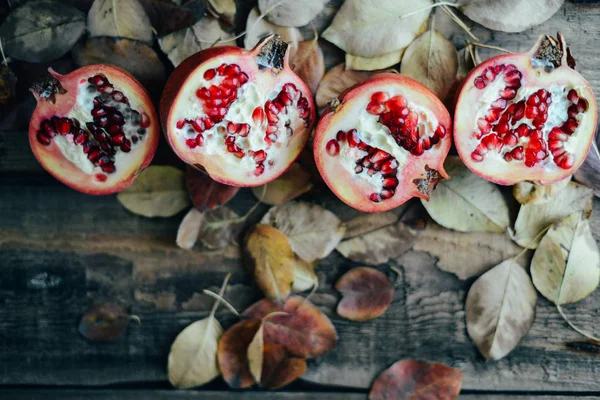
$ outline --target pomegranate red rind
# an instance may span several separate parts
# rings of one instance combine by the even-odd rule
[[[398,206],[413,197],[427,199],[439,180],[449,178],[443,168],[443,162],[451,146],[452,126],[448,111],[429,89],[409,78],[397,74],[381,73],[371,77],[341,94],[337,105],[326,110],[317,125],[313,149],[317,166],[326,183],[339,198],[354,208],[369,212],[385,211]]]
[[[89,65],[66,75],[61,75],[50,69],[51,78],[31,89],[39,103],[32,116],[29,128],[30,145],[36,158],[47,171],[66,185],[85,193],[99,195],[115,193],[127,188],[141,170],[150,164],[158,145],[159,129],[158,118],[149,97],[143,87],[127,72],[116,67],[104,65]]]
[[[533,181],[543,185],[559,181],[573,174],[585,160],[596,128],[597,113],[595,97],[587,81],[571,67],[572,61],[563,39],[559,34],[558,40],[542,36],[530,52],[519,54],[509,54],[492,58],[481,64],[468,75],[458,97],[454,123],[455,144],[459,155],[465,164],[476,174],[497,184],[510,185],[523,181]]]
[[[160,109],[164,131],[173,150],[184,161],[206,171],[211,178],[219,182],[234,186],[259,186],[275,179],[282,174],[297,157],[307,141],[315,119],[314,105],[310,91],[298,76],[292,72],[288,64],[287,45],[277,37],[269,37],[250,51],[235,47],[222,47],[207,49],[192,56],[179,65],[170,78],[162,95]]]

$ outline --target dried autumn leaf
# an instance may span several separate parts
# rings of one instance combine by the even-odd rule
[[[178,247],[185,249],[189,249],[193,248],[198,238],[199,232],[204,220],[203,214],[195,208],[192,208],[186,215],[180,224],[177,234],[176,241]]]
[[[389,211],[374,213],[361,213],[356,217],[350,220],[344,222],[346,229],[344,239],[348,239],[369,233],[388,226],[393,225],[397,222],[400,216],[406,210],[406,206],[401,206]]]
[[[556,193],[551,200],[541,203],[529,203],[521,206],[515,223],[514,229],[513,240],[523,247],[527,246],[531,249],[535,249],[539,243],[540,239],[535,237],[545,228],[559,220],[573,213],[584,211],[586,217],[591,214],[593,202],[593,190],[573,182],[569,182],[567,186]]]
[[[537,294],[529,276],[522,266],[509,258],[488,271],[476,280],[468,292],[466,303],[466,321],[468,333],[485,359],[499,360],[512,351],[529,331],[534,321]]]
[[[178,30],[191,26],[203,18],[205,14],[206,7],[203,0],[189,0],[180,7],[172,2],[163,0],[138,0],[144,9],[151,22],[152,26],[157,32],[158,36],[163,36]]]
[[[520,182],[513,186],[513,196],[520,204],[537,203],[545,202],[550,200],[555,196],[557,192],[567,187],[572,177],[567,178],[554,184],[544,186],[531,182],[523,181],[525,182]]]
[[[249,370],[253,377],[256,382],[260,384],[264,361],[264,326],[261,321],[259,329],[256,332],[252,340],[248,346],[247,353],[248,364]]]
[[[296,263],[294,274],[294,280],[292,286],[292,290],[295,292],[301,292],[312,288],[318,284],[318,278],[314,271],[314,267],[308,263],[304,262],[305,263]]]
[[[203,213],[204,219],[198,235],[198,239],[204,247],[212,250],[224,248],[231,245],[237,245],[239,241],[239,237],[245,222],[245,218],[239,216],[232,210],[226,207],[222,207],[215,210],[208,211]]]
[[[217,19],[208,16],[193,25],[161,37],[158,40],[160,48],[164,52],[175,67],[188,57],[202,50],[215,46],[230,46],[235,45],[233,34],[223,30]]]
[[[293,27],[284,27],[272,24],[264,18],[258,20],[261,14],[257,7],[254,7],[249,13],[246,25],[246,35],[244,41],[244,45],[246,49],[252,49],[263,38],[271,34],[278,34],[282,39],[284,41],[290,43],[290,53],[292,53],[298,49],[298,43],[303,40],[303,38],[299,30]]]
[[[79,39],[84,32],[86,24],[85,19],[85,14],[73,7],[54,0],[39,0],[37,1],[29,1],[16,8],[9,14],[0,27],[0,35],[5,54],[11,57],[33,63],[45,62],[59,58],[68,52]]]
[[[345,67],[350,70],[373,71],[390,67],[399,63],[400,62],[405,51],[405,49],[400,49],[400,50],[373,57],[365,57],[355,56],[349,53],[346,53],[345,58]]]
[[[402,59],[400,72],[405,75],[416,80],[434,92],[438,98],[444,100],[447,96],[453,84],[458,70],[458,55],[455,46],[442,34],[436,30],[430,30],[420,35],[415,41],[414,40],[406,50]]]
[[[304,202],[289,202],[283,205],[271,208],[261,221],[261,223],[273,226],[286,235],[293,251],[303,260],[308,263],[327,257],[336,247],[344,235],[345,227],[336,215],[320,206]]]
[[[440,363],[412,360],[400,360],[381,373],[374,382],[369,393],[369,400],[385,400],[389,399],[402,400],[453,400],[457,398],[461,388],[462,380],[462,372],[458,369],[450,367]]]
[[[461,11],[470,19],[492,30],[508,32],[520,32],[543,23],[552,17],[564,3],[564,0],[504,0],[500,1],[494,0],[470,0],[465,2],[461,7]]]
[[[596,289],[600,281],[600,255],[596,242],[591,233],[588,219],[584,218],[583,213],[575,213],[556,222],[543,237],[532,259],[531,270],[532,279],[535,286],[542,295],[550,301],[559,305],[577,302],[586,297]]]
[[[311,175],[302,168],[299,163],[294,163],[286,172],[277,179],[265,185],[251,188],[252,192],[257,199],[266,204],[273,205],[282,205],[311,190],[312,186],[311,179]]]
[[[292,356],[310,358],[322,355],[336,346],[337,335],[334,327],[330,320],[316,307],[306,300],[298,296],[292,296],[286,300],[283,305],[271,300],[263,299],[252,305],[244,311],[243,316],[253,318],[264,319],[264,338],[265,342],[282,345]],[[268,315],[277,312],[277,314]]]
[[[130,187],[117,194],[117,198],[123,206],[133,213],[148,217],[169,217],[177,214],[189,206],[190,202],[188,194],[185,189],[184,176],[182,171],[176,168],[169,166],[151,166],[142,171]]]
[[[292,69],[306,84],[312,93],[316,93],[319,84],[325,73],[325,66],[323,53],[316,38],[313,40],[309,40],[298,42],[298,48],[291,58],[290,65]]]
[[[148,43],[153,41],[152,25],[142,5],[136,0],[120,0],[117,2],[113,0],[95,0],[88,14],[87,23],[89,32],[91,37],[102,36],[126,38],[142,41]]]
[[[597,147],[599,138],[597,135],[595,140],[592,144],[592,148],[583,164],[576,172],[574,176],[575,180],[593,189],[595,196],[600,197],[600,154]]]
[[[465,232],[504,232],[508,227],[510,222],[509,215],[509,210],[501,191],[492,183],[479,177],[470,171],[458,157],[452,156],[446,159],[445,168],[451,179],[440,182],[428,201],[421,201],[431,217],[439,224],[447,228]]]
[[[319,84],[316,94],[316,101],[317,107],[321,110],[327,106],[328,102],[337,97],[345,90],[361,82],[365,79],[374,74],[376,72],[352,71],[354,70],[345,69],[345,64],[342,63],[336,66],[327,72]]]
[[[236,12],[236,7],[235,0],[208,0],[208,9],[210,13],[217,18],[219,18],[231,25],[233,25]]]
[[[338,304],[337,309],[337,313],[344,318],[354,321],[364,321],[376,318],[383,314],[391,304],[395,292],[393,283],[388,279],[386,275],[376,269],[367,267],[355,267],[346,273],[336,282],[335,286],[336,290],[342,294],[342,298]]]
[[[261,321],[257,319],[250,319],[240,321],[227,330],[221,337],[218,343],[218,351],[217,356],[219,368],[224,379],[232,389],[241,389],[249,387],[256,383],[249,369],[247,353],[248,347],[254,338],[256,333],[261,326]]]
[[[99,342],[113,341],[123,334],[129,325],[130,317],[122,306],[112,303],[103,303],[87,311],[83,316],[79,324],[79,330],[80,334],[90,341]]]
[[[266,297],[275,299],[281,301],[285,300],[289,295],[294,277],[294,271],[296,259],[286,236],[281,232],[271,226],[258,224],[248,236],[246,243],[246,248],[252,262],[253,273],[255,281]]]
[[[152,91],[157,91],[162,90],[162,86],[166,79],[166,72],[164,66],[153,48],[142,42],[123,38],[93,37],[81,42],[76,45],[72,52],[75,63],[80,66],[106,63],[109,59],[111,64],[124,69],[130,73],[141,82],[144,87]]]
[[[309,24],[324,8],[328,0],[315,0],[289,1],[283,2],[280,0],[258,0],[258,7],[262,13],[268,13],[267,17],[269,21],[277,25],[289,27],[300,27]]]
[[[430,13],[429,9],[423,10],[400,20],[401,16],[431,5],[431,0],[346,0],[336,15],[332,23],[323,34],[323,38],[333,43],[348,53],[358,56],[367,57],[373,57],[399,50],[407,47],[420,32],[421,27],[427,20]]]
[[[11,70],[8,66],[0,64],[0,106],[7,105],[10,101],[14,99],[15,95],[17,78],[15,74]]]
[[[515,256],[523,250],[510,239],[505,233],[475,232],[461,233],[444,228],[434,223],[429,223],[419,236],[412,249],[416,251],[423,251],[438,259],[436,264],[441,270],[455,274],[460,279],[466,279],[480,275],[504,260]]]
[[[239,190],[239,187],[230,186],[217,182],[204,173],[190,166],[187,166],[186,173],[186,185],[194,207],[200,211],[212,210],[225,204],[235,196]]]

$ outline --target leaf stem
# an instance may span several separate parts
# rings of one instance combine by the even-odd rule
[[[399,281],[401,276],[402,276],[402,272],[397,268],[394,266],[389,266],[390,270],[397,274],[396,280],[394,282],[394,287],[397,287]]]
[[[245,35],[254,28],[259,21],[263,19],[273,10],[277,7],[291,0],[281,0],[281,1],[275,4],[268,9],[258,17],[256,21],[248,28],[230,40],[236,40],[244,36]]]
[[[496,46],[483,44],[478,42],[470,42],[468,41],[467,43],[472,46],[474,46],[491,49],[503,52],[510,54],[513,54],[513,52],[509,50]]]
[[[219,292],[219,297],[221,298],[217,300],[214,304],[209,315],[210,318],[214,317],[225,291],[226,287],[231,276],[231,273],[228,273],[224,279],[222,286]]]
[[[240,317],[240,315],[238,311],[228,302],[221,296],[213,292],[206,289],[205,290],[204,288],[203,293],[220,301],[235,315],[239,317]]]
[[[471,30],[461,18],[453,11],[447,5],[443,5],[441,8],[446,14],[474,40],[476,41],[480,40],[471,32]]]
[[[477,67],[478,64],[476,56],[472,46],[470,43],[472,42],[467,42],[467,48],[473,62],[474,67]]]
[[[574,324],[570,321],[563,311],[561,306],[557,303],[556,302],[557,309],[562,317],[572,329],[583,336],[592,340],[600,343],[600,338],[598,338],[586,332],[579,328]]]
[[[441,2],[434,3],[428,6],[417,9],[410,12],[406,14],[399,16],[400,19],[404,19],[408,17],[427,10],[440,6],[447,6],[458,7],[457,4],[450,2],[443,1]]]
[[[2,39],[0,37],[0,53],[2,57],[3,61],[6,67],[7,65],[8,67],[8,63],[5,56],[3,49],[2,43]]]

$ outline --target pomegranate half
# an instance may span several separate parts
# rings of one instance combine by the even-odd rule
[[[573,174],[586,159],[596,127],[597,113],[596,100],[588,82],[574,70],[575,62],[561,35],[556,39],[546,36],[540,38],[534,47],[527,53],[503,55],[489,59],[473,70],[466,79],[458,97],[454,123],[454,139],[458,153],[465,164],[478,175],[493,182],[504,185],[511,185],[523,181],[533,181],[543,185],[559,181]]]
[[[204,171],[215,181],[234,186],[258,186],[274,180],[284,172],[297,157],[307,141],[315,120],[315,109],[311,93],[307,87],[288,65],[288,45],[276,35],[267,38],[250,51],[235,47],[218,47],[204,50],[183,61],[171,75],[161,98],[160,111],[163,127],[168,140],[175,153],[184,161]]]
[[[314,154],[317,166],[323,178],[332,191],[342,200],[354,208],[369,212],[385,211],[395,207],[414,197],[428,199],[431,191],[440,180],[450,178],[442,167],[451,145],[452,127],[449,113],[441,102],[429,89],[408,77],[391,73],[381,73],[368,78],[361,83],[347,90],[331,102],[317,125],[314,142]]]
[[[39,162],[51,175],[72,188],[88,194],[101,195],[116,193],[126,188],[132,183],[139,171],[150,163],[157,148],[160,129],[156,113],[149,97],[139,82],[124,70],[116,67],[104,65],[89,65],[76,70],[66,75],[61,75],[49,68],[49,75],[35,84],[31,90],[38,102],[29,124],[29,138],[32,151]]]

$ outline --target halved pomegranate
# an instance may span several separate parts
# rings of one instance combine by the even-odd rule
[[[307,141],[315,120],[315,109],[311,93],[307,87],[288,65],[288,45],[276,35],[267,38],[250,51],[235,47],[215,47],[200,52],[183,61],[171,75],[161,98],[160,113],[166,136],[175,153],[184,161],[208,173],[214,180],[233,186],[257,186],[272,181],[283,173],[297,157]]]
[[[323,178],[333,192],[342,200],[354,208],[369,212],[385,211],[395,207],[414,197],[428,199],[430,192],[440,180],[449,178],[442,166],[451,145],[452,127],[449,113],[439,99],[428,89],[419,83],[402,75],[390,73],[381,73],[368,78],[361,83],[349,89],[331,102],[330,108],[326,109],[317,126],[314,142],[314,152],[316,163]]]
[[[76,70],[66,75],[61,75],[49,68],[49,75],[34,85],[31,90],[38,102],[29,125],[30,144],[36,158],[47,171],[63,183],[81,192],[98,195],[116,193],[128,187],[134,180],[138,172],[150,163],[157,148],[160,129],[156,113],[149,97],[138,81],[125,71],[116,67],[104,65],[90,65]]]
[[[533,181],[543,185],[561,180],[573,174],[585,160],[596,128],[597,111],[596,100],[588,82],[574,70],[575,62],[561,35],[557,39],[546,36],[542,37],[528,53],[504,55],[492,58],[481,64],[469,74],[459,95],[455,114],[454,129],[455,145],[462,160],[472,171],[484,178],[502,185],[510,185],[523,181]]]

